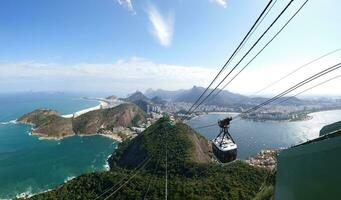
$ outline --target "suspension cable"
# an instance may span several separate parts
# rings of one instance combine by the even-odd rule
[[[295,13],[285,24],[271,39],[250,61],[233,77],[230,81],[225,84],[223,88],[218,90],[218,92],[211,98],[214,98],[220,94],[234,79],[247,67],[269,44],[278,36],[281,32],[290,22],[300,11],[305,5],[308,1],[309,0],[306,0],[302,5]]]
[[[275,104],[281,104],[301,94],[313,89],[329,82],[333,80],[341,77],[341,75],[337,75],[337,76],[331,78],[317,84],[298,93],[292,96],[288,97],[288,98],[281,101]]]
[[[165,155],[166,160],[165,175],[165,199],[167,200],[168,198],[168,166],[166,165],[168,165],[167,161],[168,163],[168,140],[167,142],[168,137],[166,135],[166,146],[165,144],[166,152],[166,157]],[[169,134],[167,133],[166,133],[167,135]]]
[[[210,96],[228,77],[238,66],[252,50],[259,42],[271,28],[284,13],[286,11],[293,1],[294,0],[291,0],[281,12],[276,18],[270,25],[263,33],[258,39],[240,60],[229,72],[219,83],[197,106],[192,110],[194,111],[203,103],[207,100]]]
[[[139,172],[142,168],[143,168],[150,162],[151,158],[150,158],[141,166],[140,170],[138,170],[127,180],[122,184],[113,192],[108,196],[105,198],[103,199],[105,200],[109,199],[109,198],[119,191],[119,190],[133,179]]]
[[[218,73],[205,90],[198,98],[193,104],[188,111],[188,114],[191,110],[199,101],[212,85],[217,79],[220,75],[225,69],[230,62],[246,42],[248,39],[253,33],[252,31],[256,29],[255,28],[256,25],[258,27],[257,25],[259,21],[262,17],[272,2],[274,0],[270,0],[266,7],[264,8],[262,12],[252,26],[248,32],[244,37],[243,39],[233,53],[225,63]],[[271,6],[270,10],[272,8]],[[261,21],[263,21],[262,19]],[[266,14],[267,16],[267,13]]]
[[[321,71],[298,83],[283,92],[264,102],[245,111],[237,115],[233,120],[235,120],[241,116],[243,114],[245,114],[256,111],[260,108],[273,102],[287,94],[305,85],[318,78],[334,71],[340,68],[341,68],[341,63],[337,63],[337,64],[327,68],[327,69]],[[320,83],[301,92],[295,95],[296,96],[312,89],[330,81],[340,77],[341,75],[339,75]],[[194,129],[198,129],[210,127],[217,125],[215,124],[212,124],[204,126],[194,128]],[[285,99],[286,101],[289,99]]]
[[[274,85],[275,85],[279,82],[285,79],[298,71],[303,68],[315,62],[324,58],[341,50],[341,48],[337,48],[339,49],[336,49],[321,56],[301,66],[300,66],[294,70],[277,80],[271,83],[265,87],[255,93],[256,94],[258,94],[267,89],[273,86]]]
[[[101,194],[94,199],[95,200],[99,199],[101,197],[107,193],[120,184],[127,178],[135,171],[139,170],[147,160],[147,158],[145,158],[133,171],[131,174],[128,174],[125,176],[119,181],[114,185],[113,186],[109,188]]]
[[[341,63],[339,63],[337,64],[332,66],[313,75],[303,81],[302,81],[288,89],[272,98],[250,109],[242,113],[247,113],[252,112],[259,109],[259,108],[264,106],[274,101],[296,89],[322,76],[338,69],[341,67]]]

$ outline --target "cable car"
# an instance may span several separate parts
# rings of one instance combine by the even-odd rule
[[[215,156],[221,163],[227,163],[232,161],[236,159],[237,155],[237,146],[233,139],[228,130],[230,126],[230,122],[233,118],[229,117],[228,118],[218,121],[218,124],[220,128],[220,132],[216,138],[212,140],[212,149]]]

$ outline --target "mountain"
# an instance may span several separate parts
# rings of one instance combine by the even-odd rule
[[[150,102],[150,99],[143,94],[142,92],[138,91],[136,91],[136,92],[132,94],[126,98],[121,98],[121,100],[128,102],[132,102],[139,101],[144,100],[142,101]]]
[[[146,118],[145,113],[140,108],[133,104],[122,104],[112,108],[106,109],[102,109],[89,112],[79,116],[73,120],[73,129],[76,134],[90,134],[97,133],[101,129],[110,129],[114,127],[123,126],[121,127],[135,126],[140,123],[145,122]]]
[[[162,98],[158,96],[156,96],[152,98],[151,101],[155,104],[156,104],[162,105],[168,102]]]
[[[194,103],[197,99],[205,90],[205,88],[201,87],[193,86],[191,89],[187,90],[170,91],[160,90],[152,91],[154,90],[148,90],[146,91],[146,95],[152,98],[157,96],[166,99],[171,99],[172,101],[179,102],[183,102]],[[208,99],[209,100],[205,104],[212,105],[217,105],[221,106],[226,105],[231,105],[243,102],[247,103],[251,98],[238,94],[223,90],[216,98]],[[209,89],[207,94],[213,90]]]
[[[173,101],[175,97],[179,95],[185,91],[187,91],[183,89],[174,91],[170,91],[159,89],[155,90],[151,89],[149,89],[145,91],[145,95],[149,98],[152,98],[157,96],[163,99]]]
[[[62,185],[54,190],[33,196],[31,199],[98,199],[106,199],[110,194],[114,194],[109,199],[161,199],[165,198],[165,171],[167,166],[168,183],[167,186],[169,199],[219,199],[244,200],[253,199],[258,193],[269,174],[269,170],[251,166],[241,161],[233,162],[227,165],[220,165],[211,161],[209,142],[183,123],[175,123],[171,122],[166,118],[162,118],[139,135],[132,140],[120,143],[118,148],[109,159],[111,168],[109,172],[97,172],[82,175]]]
[[[250,106],[251,105],[256,105],[264,102],[270,98],[258,97],[251,97],[235,93],[230,92],[226,90],[223,90],[216,96],[217,91],[213,92],[210,98],[205,101],[206,106],[207,105],[228,106],[232,106],[236,107],[244,105]],[[206,89],[203,87],[193,86],[191,89],[185,90],[170,91],[162,90],[154,90],[150,89],[145,92],[145,95],[151,98],[159,97],[164,99],[168,99],[175,102],[181,102],[194,103]],[[301,105],[306,102],[294,97],[283,103],[283,105]],[[205,96],[210,93],[214,89],[209,89]],[[279,101],[289,98],[290,97],[284,97],[279,99]]]
[[[112,100],[116,100],[118,98],[114,95],[112,95],[107,97],[104,99]]]
[[[39,109],[24,115],[17,120],[20,123],[33,124],[34,129],[32,134],[38,135],[42,137],[49,138],[61,138],[65,136],[77,134],[94,134],[99,132],[104,129],[111,129],[114,127],[121,126],[125,127],[132,126],[136,125],[140,123],[145,122],[146,118],[146,114],[140,108],[133,104],[122,104],[112,108],[96,110],[86,113],[75,118],[66,118],[62,117],[55,111],[47,109]]]
[[[153,105],[153,102],[148,98],[141,92],[137,91],[129,96],[130,97],[124,98],[119,99],[122,100],[126,102],[130,102],[135,104],[140,107],[140,108],[146,112],[147,112],[149,106]]]

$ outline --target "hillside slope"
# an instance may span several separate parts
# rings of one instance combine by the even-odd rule
[[[77,134],[94,134],[98,132],[103,129],[111,129],[114,127],[121,126],[125,127],[132,126],[146,121],[146,114],[138,106],[128,103],[130,104],[122,104],[113,108],[103,109],[92,111],[79,116],[75,118],[65,118],[60,116],[57,111],[46,109],[38,109],[32,112],[26,114],[21,117],[17,120],[20,123],[28,124],[32,124],[34,128],[33,130],[33,134],[48,138],[50,137],[55,138],[61,138],[65,136]]]
[[[147,112],[149,106],[153,105],[153,102],[142,93],[143,92],[136,91],[136,92],[130,95],[130,96],[126,98],[122,98],[119,100],[124,100],[122,101],[133,103],[140,107],[140,108],[146,112]]]
[[[192,130],[187,125],[180,123],[173,125],[169,120],[164,118],[155,123],[139,136],[129,142],[122,142],[110,160],[111,170],[108,172],[101,172],[86,174],[76,178],[56,189],[33,197],[30,199],[97,199],[103,199],[110,196],[108,195],[116,190],[118,191],[107,199],[161,199],[165,198],[165,170],[167,165],[168,175],[168,199],[217,199],[246,200],[255,197],[266,178],[268,171],[260,168],[256,168],[239,161],[234,162],[223,166],[215,164],[209,160],[208,141],[204,141]],[[140,164],[143,159],[145,164],[140,170],[134,171],[135,167]],[[196,147],[199,143],[202,148],[202,153],[198,153]],[[130,178],[130,180],[126,186],[121,184]]]
[[[153,157],[153,160],[162,160],[166,149],[169,155],[169,165],[186,165],[190,166],[193,163],[211,163],[211,147],[209,142],[188,126],[182,123],[177,123],[176,125],[172,125],[167,119],[162,119],[150,127],[142,134],[140,136],[133,140],[121,145],[117,151],[111,157],[109,162],[111,167],[116,166],[127,168],[134,168],[146,158],[149,157]],[[189,169],[177,169],[179,166],[172,168],[175,170],[191,170]]]
[[[31,124],[35,125],[34,126],[33,134],[41,136],[51,137],[55,137],[60,138],[69,135],[73,135],[75,134],[73,130],[72,119],[66,118],[61,117],[57,111],[46,109],[39,109],[32,112],[26,114],[21,117],[17,120],[20,123]]]
[[[99,110],[92,111],[79,116],[73,120],[73,130],[78,134],[92,134],[96,132],[101,129],[106,129],[119,126],[127,127],[128,126],[133,126],[143,122],[145,122],[146,117],[144,112],[140,108],[133,104],[121,104],[119,106],[107,109]]]

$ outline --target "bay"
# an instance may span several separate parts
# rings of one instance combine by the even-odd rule
[[[51,189],[79,175],[90,172],[107,170],[107,159],[117,146],[117,142],[108,138],[97,135],[95,136],[74,136],[65,138],[61,140],[40,140],[37,136],[30,136],[31,126],[13,123],[14,120],[26,113],[38,108],[51,108],[56,110],[61,114],[67,114],[98,105],[98,102],[81,99],[81,95],[70,94],[30,93],[17,94],[0,95],[0,199],[10,199],[22,195],[26,195],[38,193]]]
[[[267,121],[259,122],[248,120],[237,120],[231,122],[230,133],[238,146],[238,159],[246,159],[250,156],[257,154],[260,150],[269,149],[286,148],[318,137],[320,129],[324,126],[341,120],[341,110],[334,110],[332,111],[327,111],[311,113],[312,119],[304,121],[290,122],[285,122]],[[209,114],[200,116],[189,121],[188,124],[193,128],[207,125],[215,122],[228,116],[235,116],[235,114]],[[211,140],[219,134],[219,127],[217,126],[210,127],[201,129],[197,129],[198,132],[208,139]]]

